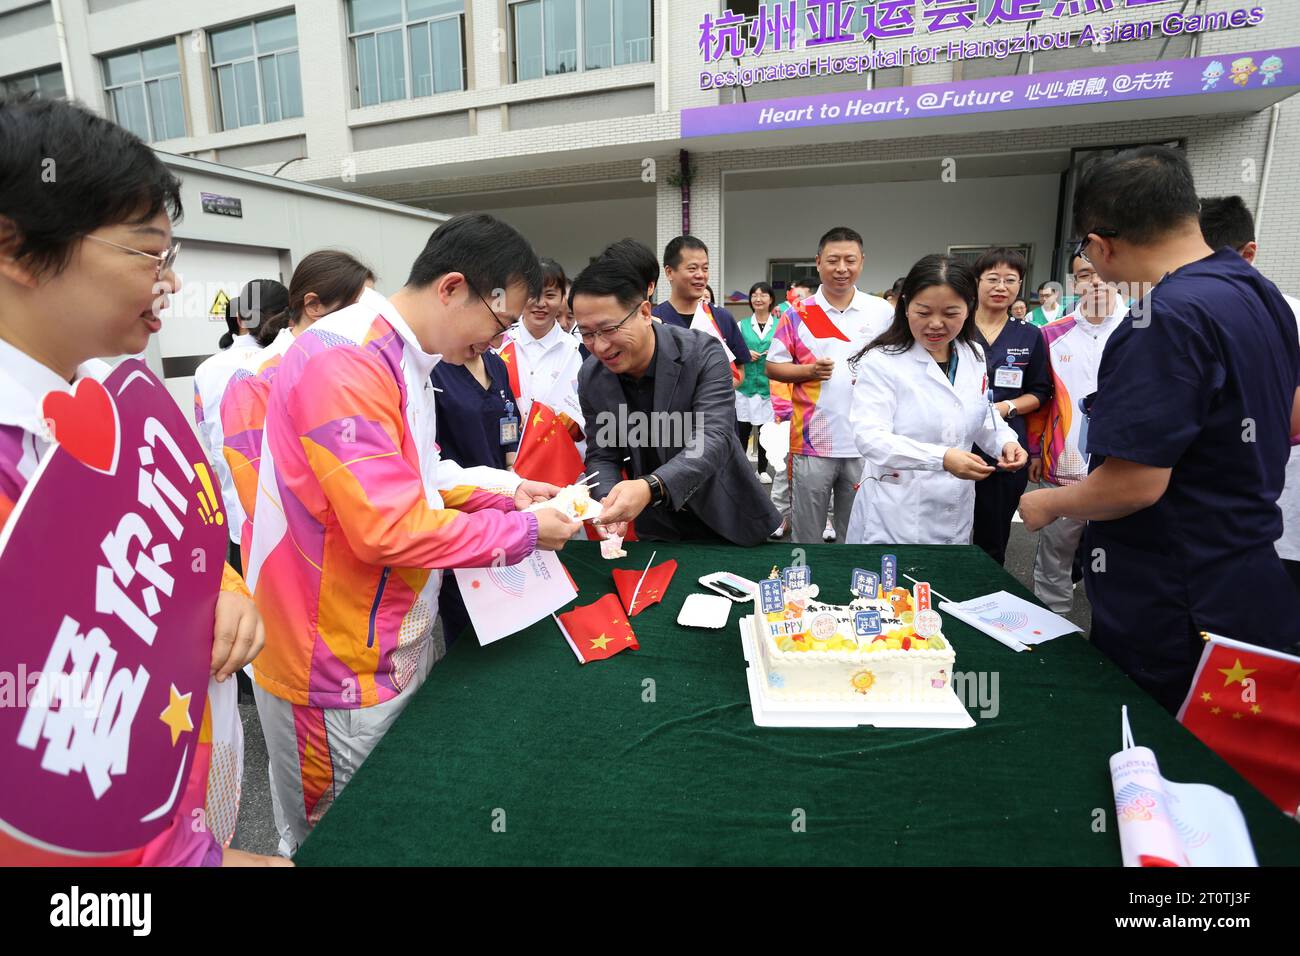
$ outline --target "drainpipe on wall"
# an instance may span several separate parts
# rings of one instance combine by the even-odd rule
[[[1261,174],[1257,205],[1254,218],[1255,224],[1256,240],[1262,236],[1262,223],[1264,218],[1266,202],[1266,196],[1270,175],[1276,136],[1282,107],[1280,103],[1275,103],[1271,109],[1271,117],[1265,152],[1263,168]]]
[[[69,102],[75,99],[74,84],[71,68],[71,62],[61,5],[61,0],[51,0],[51,10],[54,22],[62,72],[66,98]]]
[[[679,151],[680,180],[682,216],[682,235],[690,235],[690,185],[691,177],[689,152],[683,149]]]

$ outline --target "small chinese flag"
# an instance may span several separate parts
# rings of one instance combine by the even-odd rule
[[[642,572],[634,569],[614,569],[612,573],[618,594],[629,616],[635,616],[651,605],[661,601],[677,568],[677,563],[674,558],[648,569],[642,581]],[[636,592],[635,606],[631,603]],[[638,581],[641,581],[639,590],[637,590]]]
[[[821,306],[811,299],[799,305],[796,305],[796,309],[803,323],[816,338],[836,338],[846,342],[850,341],[846,335],[836,326]]]
[[[616,594],[606,594],[590,605],[580,606],[569,612],[555,616],[561,631],[581,664],[610,657],[626,649],[639,649],[639,644]]]
[[[1210,635],[1188,696],[1178,715],[1181,723],[1287,814],[1295,815],[1300,808],[1300,672],[1300,658],[1253,645]]]
[[[525,479],[547,482],[563,487],[573,484],[584,472],[584,462],[566,425],[567,419],[563,416],[558,416],[544,403],[533,401],[528,420],[521,438],[513,470]]]
[[[517,402],[521,395],[516,344],[513,340],[508,340],[498,353],[507,367],[509,384],[513,395]]]

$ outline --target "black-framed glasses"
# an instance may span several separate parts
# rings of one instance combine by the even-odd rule
[[[123,245],[92,235],[86,234],[84,238],[108,245],[133,254],[155,260],[158,264],[156,278],[161,279],[161,276],[172,268],[180,251],[181,243],[177,240],[161,255],[147,252]]]
[[[1102,227],[1091,231],[1083,235],[1076,245],[1071,258],[1081,257],[1090,264],[1092,261],[1085,251],[1094,236],[1098,238],[1117,238],[1119,234],[1117,230]]]
[[[615,325],[589,331],[579,330],[579,337],[584,344],[589,345],[597,339],[604,339],[614,334],[626,324],[639,309],[641,304],[648,300],[642,299]]]
[[[488,310],[491,315],[498,326],[499,330],[498,334],[493,339],[505,334],[515,325],[517,320],[513,319],[509,322],[503,324],[501,318],[483,296],[478,291],[471,286],[476,295]]]

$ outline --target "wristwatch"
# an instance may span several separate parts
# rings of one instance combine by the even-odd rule
[[[653,474],[642,476],[642,480],[646,481],[650,488],[652,506],[658,505],[665,501],[668,496],[663,481]]]
[[[1010,421],[1014,419],[1018,414],[1018,410],[1013,402],[1007,401],[1009,410],[1005,420]]]

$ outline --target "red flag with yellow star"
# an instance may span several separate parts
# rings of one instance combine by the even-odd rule
[[[1209,634],[1190,692],[1178,714],[1179,721],[1287,814],[1300,812],[1300,658],[1265,648]]]
[[[648,569],[637,592],[637,583],[642,577],[642,572],[635,569],[615,569],[611,572],[614,579],[618,595],[629,616],[635,616],[651,605],[661,601],[677,568],[676,559],[671,559]],[[635,605],[632,604],[634,591],[636,594]]]
[[[508,339],[498,353],[500,357],[506,365],[511,392],[517,402],[521,395],[517,351],[515,342]]]
[[[529,417],[520,441],[514,467],[516,473],[527,479],[548,482],[564,487],[573,483],[584,474],[584,462],[570,433],[567,416],[557,416],[553,410],[544,403],[533,401]]]
[[[556,619],[565,638],[581,664],[610,657],[626,649],[639,649],[639,644],[616,594],[606,594],[595,602],[558,615]]]

